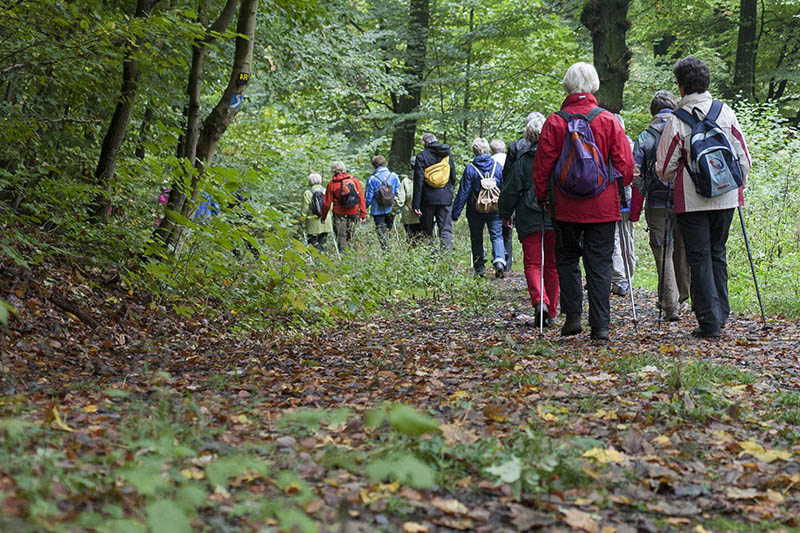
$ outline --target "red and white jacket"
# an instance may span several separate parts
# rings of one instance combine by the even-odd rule
[[[689,157],[691,138],[691,127],[672,114],[667,120],[657,149],[656,160],[656,173],[662,181],[674,183],[674,212],[679,213],[728,209],[743,205],[743,192],[751,162],[750,155],[747,149],[743,132],[734,112],[729,106],[723,104],[717,123],[726,134],[730,143],[738,156],[743,178],[743,185],[737,189],[713,198],[707,198],[699,195],[685,165]],[[697,108],[704,116],[709,110],[714,100],[708,91],[701,93],[694,93],[684,96],[677,106],[690,113]]]

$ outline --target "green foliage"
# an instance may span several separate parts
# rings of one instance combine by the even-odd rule
[[[387,459],[380,459],[373,462],[367,467],[367,475],[374,484],[383,481],[398,481],[402,484],[421,489],[432,489],[435,485],[434,475],[432,470],[429,466],[418,459],[410,455],[402,455]]]
[[[438,422],[431,417],[420,413],[410,405],[402,404],[385,404],[367,414],[366,421],[367,426],[378,427],[386,421],[394,429],[405,435],[416,436],[437,431],[438,429]]]

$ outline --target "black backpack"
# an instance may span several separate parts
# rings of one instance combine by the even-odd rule
[[[312,196],[310,208],[311,215],[320,216],[321,214],[324,201],[324,192],[317,190],[312,192]]]
[[[352,177],[342,180],[340,195],[339,199],[341,207],[353,207],[359,204],[359,194],[354,182],[354,178]]]
[[[662,133],[651,126],[645,130],[653,136],[654,140],[651,150],[645,153],[646,166],[642,171],[644,179],[644,187],[646,196],[651,200],[668,203],[670,187],[659,179],[656,173],[656,152]]]

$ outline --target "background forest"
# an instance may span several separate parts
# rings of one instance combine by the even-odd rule
[[[566,67],[576,60],[595,60],[601,75],[600,104],[621,112],[633,138],[647,125],[649,99],[656,89],[675,88],[670,68],[675,59],[692,52],[712,67],[712,93],[733,103],[745,127],[755,160],[746,213],[768,311],[798,314],[798,222],[790,215],[798,209],[796,125],[800,122],[800,1],[621,1],[607,2],[500,0],[489,2],[453,2],[449,0],[366,1],[212,0],[1,0],[0,9],[0,217],[3,225],[0,246],[4,266],[29,269],[57,256],[119,275],[131,292],[143,292],[178,315],[230,310],[239,314],[242,325],[299,328],[329,324],[389,300],[456,293],[478,297],[490,289],[445,262],[433,263],[400,247],[382,256],[370,231],[359,241],[372,266],[348,259],[335,264],[315,254],[311,263],[297,223],[300,195],[312,170],[327,176],[331,161],[341,159],[363,180],[369,173],[369,157],[387,153],[392,168],[402,175],[425,130],[453,146],[460,174],[474,136],[515,140],[529,111],[554,112],[564,97],[559,83]],[[742,244],[734,237],[731,244],[733,298],[739,310],[755,306]],[[223,213],[203,226],[190,220],[203,195],[214,195]],[[641,284],[651,287],[644,232],[640,231]],[[243,239],[258,247],[260,258],[238,253]],[[172,189],[165,216],[156,199],[167,186]],[[232,194],[242,187],[251,202],[237,206]],[[468,261],[463,241],[453,260]]]

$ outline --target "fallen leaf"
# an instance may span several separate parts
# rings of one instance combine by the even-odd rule
[[[588,513],[575,509],[569,509],[562,520],[574,529],[584,530],[588,533],[599,533],[599,526],[597,521]]]
[[[733,499],[752,499],[758,497],[758,491],[753,488],[742,489],[735,487],[728,487],[726,490],[726,497]]]
[[[415,522],[405,522],[402,527],[403,533],[427,533],[430,529],[426,526]]]
[[[60,416],[58,409],[58,406],[54,405],[52,409],[53,421],[52,425],[57,429],[69,432],[74,432],[75,430],[64,423]]]
[[[445,499],[436,497],[431,500],[431,505],[444,512],[450,514],[466,514],[470,510],[462,503],[455,499]]]
[[[668,437],[664,435],[660,435],[651,440],[652,444],[659,447],[665,447],[673,445]]]
[[[772,450],[766,450],[761,444],[751,441],[739,442],[739,445],[742,450],[739,454],[739,457],[750,454],[757,459],[768,463],[778,459],[789,461],[792,459],[792,452],[774,449]]]
[[[593,448],[583,453],[582,457],[589,459],[593,459],[601,464],[618,463],[625,460],[625,456],[623,454],[612,447],[606,449],[598,448]]]

